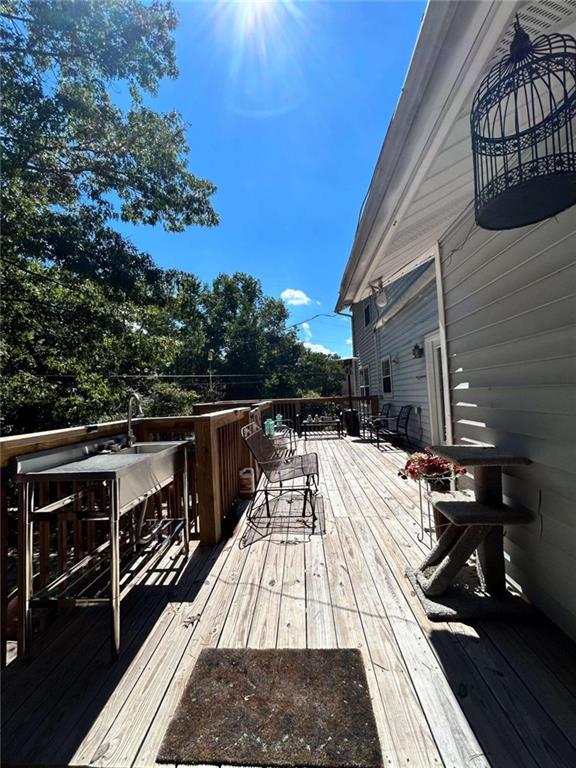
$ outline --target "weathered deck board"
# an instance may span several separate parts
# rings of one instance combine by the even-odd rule
[[[386,765],[527,767],[576,765],[576,656],[573,644],[544,621],[530,626],[485,622],[479,626],[429,623],[404,574],[405,566],[419,563],[426,547],[416,539],[419,528],[418,487],[397,477],[405,455],[397,450],[380,451],[364,441],[327,437],[301,444],[301,450],[316,451],[320,456],[326,535],[312,535],[304,523],[298,528],[298,512],[280,502],[274,508],[286,521],[251,531],[245,519],[229,541],[212,550],[196,550],[189,564],[179,570],[169,554],[149,573],[143,573],[123,611],[123,653],[116,665],[108,660],[108,623],[99,612],[78,612],[57,621],[28,665],[17,662],[4,671],[3,744],[5,764],[47,765],[64,764],[127,768],[153,765],[160,742],[200,651],[206,647],[358,647],[362,652]]]

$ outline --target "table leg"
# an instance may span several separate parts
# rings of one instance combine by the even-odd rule
[[[503,551],[503,526],[492,526],[490,531],[485,538],[480,544],[477,551],[477,569],[482,588],[492,596],[496,596],[503,595],[506,591],[505,566]]]
[[[453,583],[456,576],[465,565],[468,559],[488,533],[488,526],[480,525],[470,525],[465,527],[463,532],[456,541],[442,561],[436,568],[432,576],[428,580],[420,570],[417,574],[417,579],[425,595],[431,597],[442,595]],[[443,538],[447,536],[446,532]]]
[[[33,530],[32,515],[34,507],[34,483],[27,482],[22,485],[20,493],[20,514],[19,547],[20,563],[19,578],[20,626],[18,650],[18,656],[25,656],[29,650],[31,634],[31,609],[30,604],[32,593],[33,567]]]
[[[112,629],[111,637],[112,651],[112,655],[114,659],[118,659],[120,648],[120,552],[119,516],[120,512],[119,505],[119,490],[117,481],[111,480],[110,485],[110,541],[111,563],[110,570],[111,592],[111,607]]]
[[[188,557],[190,550],[190,536],[189,513],[188,479],[188,470],[187,451],[185,447],[184,454],[184,469],[182,479],[183,491],[183,506],[184,528],[184,548],[185,556]]]
[[[503,547],[503,526],[494,526],[479,546],[477,552],[477,569],[482,586],[489,594],[497,596],[506,593],[505,567]],[[474,487],[476,501],[491,506],[499,506],[503,504],[502,489],[502,472],[500,466],[475,466],[474,471]]]

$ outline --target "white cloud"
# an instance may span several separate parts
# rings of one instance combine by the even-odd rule
[[[312,333],[310,328],[310,324],[307,322],[302,322],[301,325],[302,330],[307,341],[311,339],[313,334]]]
[[[347,341],[345,343],[349,345],[352,345],[353,341],[351,337],[345,340]]]
[[[313,352],[320,353],[327,355],[335,354],[324,345],[316,343],[304,342],[304,346],[309,350]]]
[[[289,288],[283,291],[280,295],[281,299],[289,305],[298,306],[310,304],[312,301],[302,290]]]

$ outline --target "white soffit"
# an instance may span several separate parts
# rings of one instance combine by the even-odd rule
[[[386,142],[381,154],[341,287],[339,307],[363,300],[370,292],[369,284],[381,281],[387,285],[430,258],[435,244],[473,200],[473,179],[469,124],[469,113],[472,97],[481,78],[490,66],[507,51],[513,34],[514,15],[519,12],[522,25],[532,37],[551,29],[560,30],[576,20],[576,0],[523,0],[519,2],[499,2],[462,2],[450,4],[458,7],[434,65],[419,112],[408,129],[400,153],[405,155],[405,163],[400,157],[385,190],[377,186],[379,167],[386,162]],[[419,131],[418,142],[411,134]]]

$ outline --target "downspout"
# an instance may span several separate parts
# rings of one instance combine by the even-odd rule
[[[335,314],[351,319],[351,323],[352,347],[352,357],[355,357],[355,339],[353,319],[353,314],[345,312],[344,311],[335,309]],[[354,371],[354,389],[356,393],[356,374]],[[351,377],[349,375],[348,379],[349,395],[351,391],[350,388]],[[352,405],[350,400],[350,410],[352,410]]]

